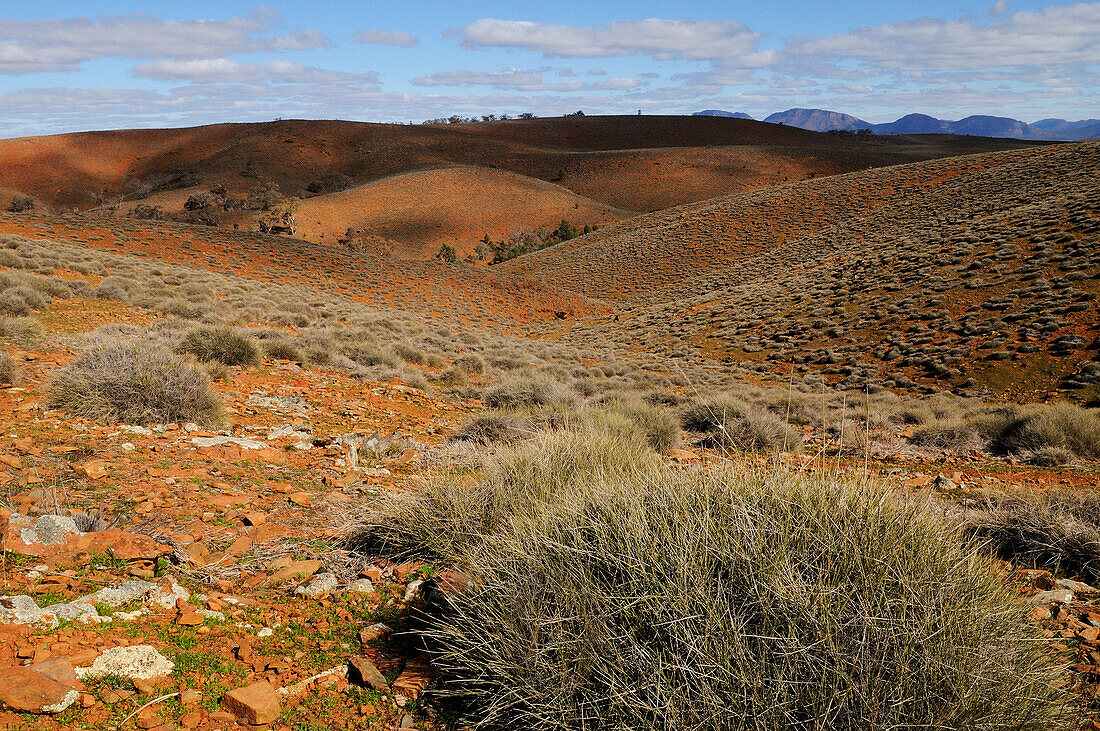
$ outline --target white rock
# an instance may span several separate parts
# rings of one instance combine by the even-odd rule
[[[1039,605],[1052,603],[1063,604],[1073,601],[1073,592],[1067,589],[1058,589],[1054,590],[1040,592],[1028,598],[1032,604]]]
[[[409,602],[418,599],[422,596],[422,590],[421,588],[425,581],[417,579],[411,582],[407,586],[404,601]]]
[[[333,573],[326,573],[315,574],[309,582],[296,588],[295,594],[308,597],[315,597],[325,593],[334,591],[338,585],[337,577]]]
[[[243,449],[258,450],[269,448],[269,445],[260,441],[236,437],[217,436],[213,437],[195,437],[191,439],[192,444],[200,448],[205,448],[230,444],[237,445]]]
[[[347,586],[347,591],[351,593],[373,593],[375,590],[373,584],[370,579],[364,578],[352,582]]]
[[[88,668],[75,668],[78,678],[97,677],[108,675],[115,675],[128,678],[145,680],[168,675],[173,671],[174,664],[149,645],[137,645],[133,646],[107,648]]]

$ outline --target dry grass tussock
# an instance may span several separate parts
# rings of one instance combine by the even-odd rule
[[[1020,564],[1066,572],[1093,581],[1100,580],[1100,498],[1093,495],[1061,494],[1047,494],[1038,496],[1014,496],[988,499],[984,504],[965,515],[963,526],[966,532],[986,542],[1001,558]]]
[[[6,351],[0,351],[0,385],[18,385],[20,374],[20,368]]]
[[[1049,729],[1065,719],[1058,669],[1050,667],[1023,616],[982,552],[962,543],[927,506],[864,484],[796,473],[682,472],[665,467],[641,441],[601,431],[574,430],[538,436],[498,455],[476,488],[441,481],[414,494],[393,499],[348,541],[359,550],[433,554],[469,573],[476,588],[430,613],[425,636],[450,674],[449,688],[472,717],[491,727],[527,729],[754,729],[829,728]]]
[[[681,413],[682,424],[686,430],[703,434],[702,445],[722,449],[759,450],[794,449],[800,444],[802,437],[800,433],[792,429],[784,419],[758,406],[726,397],[714,397],[695,401],[684,408]]]
[[[263,361],[260,349],[252,338],[227,327],[205,327],[196,329],[187,334],[179,348],[180,352],[187,353],[204,362],[217,362],[229,366],[257,366]]]
[[[224,418],[223,407],[212,387],[209,376],[199,367],[158,346],[135,342],[117,342],[98,346],[86,352],[70,365],[57,371],[47,390],[47,401],[51,407],[60,408],[74,416],[107,421],[139,424],[183,422],[191,421],[208,426],[218,425]]]
[[[450,439],[455,442],[466,442],[486,446],[514,443],[546,431],[577,429],[597,429],[640,439],[660,454],[667,454],[681,443],[681,432],[678,420],[670,411],[636,399],[612,397],[604,403],[573,406],[566,402],[555,402],[545,406],[535,407],[493,409],[477,413],[457,429]]]

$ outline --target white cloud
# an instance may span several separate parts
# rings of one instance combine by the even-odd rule
[[[575,92],[591,90],[620,91],[635,88],[641,84],[634,78],[620,78],[604,80],[596,83],[587,83],[579,80],[564,82],[544,82],[542,70],[525,70],[510,68],[495,72],[489,72],[461,70],[441,72],[414,78],[411,82],[419,86],[489,86],[497,89],[530,92],[540,91]],[[556,75],[568,77],[571,73],[563,74],[560,69]]]
[[[244,63],[223,59],[165,60],[138,64],[131,70],[134,76],[160,80],[183,81],[198,84],[221,83],[244,83],[266,81],[283,84],[291,83],[346,84],[378,84],[378,75],[375,71],[357,74],[305,66],[284,60],[274,60],[263,63]]]
[[[918,69],[959,71],[1031,66],[1072,66],[1080,69],[1100,62],[1100,3],[1084,3],[1069,6],[1051,7],[1035,12],[1019,12],[984,24],[970,19],[944,20],[927,18],[862,28],[826,37],[793,39],[787,46],[787,50],[799,64],[810,64],[815,59],[850,60],[868,67],[889,70]]]
[[[22,21],[0,19],[0,73],[13,74],[77,70],[82,63],[101,58],[115,57],[133,59],[202,59],[217,58],[232,54],[311,49],[330,44],[324,33],[308,30],[296,30],[283,34],[274,34],[273,29],[281,20],[272,11],[262,8],[248,17],[236,17],[223,20],[163,20],[147,13],[81,18]]]
[[[644,20],[615,22],[602,26],[578,26],[492,19],[482,19],[451,33],[461,36],[465,45],[474,48],[518,48],[542,53],[547,56],[574,57],[606,57],[646,55],[658,60],[682,59],[689,60],[723,60],[728,63],[751,67],[763,66],[773,60],[773,53],[757,49],[763,34],[751,31],[741,23],[729,21],[700,21],[651,18]]]
[[[404,47],[412,47],[420,44],[420,39],[409,33],[402,31],[387,31],[371,29],[357,31],[353,36],[353,42],[359,44],[367,44]]]

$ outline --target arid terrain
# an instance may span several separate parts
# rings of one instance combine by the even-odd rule
[[[179,129],[81,133],[0,141],[0,166],[5,172],[0,208],[17,198],[31,198],[39,210],[56,213],[81,211],[110,216],[174,217],[253,231],[281,205],[296,205],[294,232],[310,240],[333,243],[348,236],[387,241],[403,257],[432,258],[444,243],[467,255],[486,234],[495,239],[568,221],[576,225],[613,222],[629,215],[806,178],[958,154],[1015,148],[1035,143],[940,135],[869,138],[823,134],[752,121],[673,117],[584,117],[452,125],[401,125],[292,121]],[[205,205],[187,211],[185,203],[196,195]]]
[[[0,638],[0,727],[33,729],[424,728],[580,728],[728,728],[731,707],[771,729],[818,718],[825,727],[1100,728],[1100,185],[1100,142],[1049,144],[939,135],[863,137],[712,117],[592,117],[417,126],[295,121],[171,130],[102,132],[0,141],[1,203],[32,197],[26,211],[0,213]],[[494,263],[476,248],[565,222],[577,236]],[[293,236],[258,232],[258,222],[293,197]],[[225,204],[270,183],[280,192],[267,208]],[[832,704],[820,683],[845,689]]]

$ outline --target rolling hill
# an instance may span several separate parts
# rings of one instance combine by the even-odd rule
[[[476,205],[490,211],[520,206],[513,219],[527,220],[531,228],[560,221],[562,204],[578,204],[575,224],[606,220],[800,179],[951,155],[1011,148],[1019,143],[943,136],[849,139],[742,119],[622,116],[553,118],[456,125],[388,125],[333,121],[286,121],[252,124],[226,124],[174,130],[128,130],[0,140],[0,165],[7,175],[0,202],[4,209],[16,194],[34,197],[41,211],[87,213],[98,216],[127,215],[140,206],[147,215],[188,218],[183,206],[191,195],[217,189],[219,198],[202,216],[202,222],[255,230],[264,214],[250,198],[257,190],[274,184],[281,196],[303,198],[301,220],[295,233],[329,241],[352,227],[394,239],[407,256],[431,257],[444,242],[466,250],[491,229],[469,213],[469,194],[480,189]],[[434,211],[421,208],[416,190],[429,190],[418,183],[438,174],[447,181],[456,173],[429,173],[458,167],[468,171],[472,187],[457,196],[427,197]],[[387,196],[398,183],[382,180],[412,174],[403,190],[412,197],[395,208]],[[512,187],[525,191],[521,203],[503,193]],[[507,232],[514,223],[503,220],[494,230]],[[505,173],[512,175],[509,185],[493,184]]]
[[[630,220],[501,266],[611,304],[614,314],[549,330],[566,340],[717,362],[769,377],[821,378],[851,388],[950,388],[966,394],[987,391],[1014,399],[1042,399],[1058,391],[1084,399],[1100,396],[1100,310],[1100,189],[1093,183],[1100,174],[1100,142],[1075,144],[924,162],[809,181],[693,204]]]

